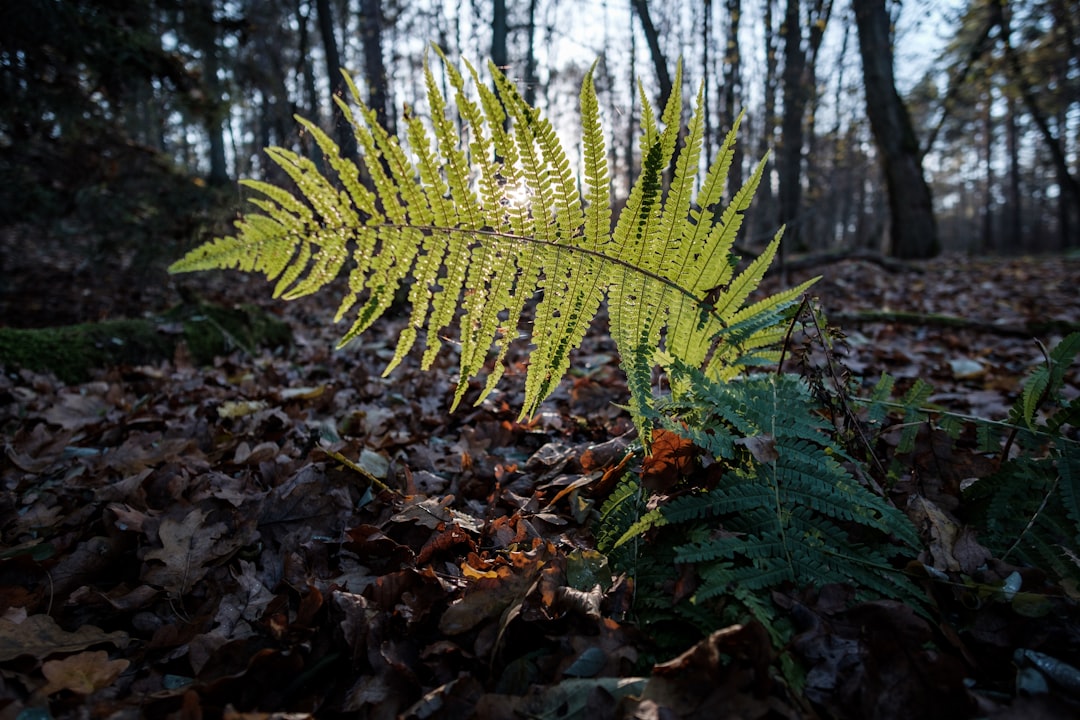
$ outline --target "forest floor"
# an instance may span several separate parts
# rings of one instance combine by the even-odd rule
[[[411,357],[389,377],[381,376],[404,320],[389,317],[342,351],[334,348],[344,328],[330,323],[339,298],[328,292],[290,304],[274,304],[262,279],[227,273],[169,279],[158,266],[95,264],[71,244],[41,242],[26,228],[3,230],[4,271],[0,315],[6,324],[41,325],[145,314],[177,301],[179,284],[217,302],[257,302],[287,320],[295,336],[290,349],[220,356],[212,367],[196,367],[184,352],[158,365],[102,368],[91,382],[66,386],[51,376],[8,367],[0,378],[0,414],[5,456],[0,483],[0,718],[146,717],[302,717],[511,718],[1075,717],[1080,710],[1080,626],[1076,588],[1061,588],[1023,569],[1026,582],[1045,588],[1051,603],[1038,613],[958,592],[942,601],[934,624],[889,599],[845,607],[845,588],[792,588],[780,602],[800,603],[820,618],[788,647],[808,671],[797,690],[759,626],[734,626],[674,655],[635,623],[628,581],[581,586],[582,568],[598,570],[591,530],[606,482],[624,460],[632,428],[614,346],[599,326],[574,357],[575,370],[535,418],[518,422],[525,351],[512,359],[500,389],[481,404],[449,412],[457,361],[451,343],[428,373]],[[813,290],[848,336],[836,356],[869,387],[886,370],[902,385],[921,377],[936,387],[930,401],[969,415],[1004,419],[1025,375],[1044,358],[1024,324],[1080,320],[1080,259],[944,257],[895,273],[863,260],[815,268],[824,278]],[[986,472],[984,459],[927,443],[906,459],[909,477],[893,493],[894,502],[929,496],[951,519],[958,516],[960,481]],[[952,315],[984,323],[961,329],[896,315],[897,322],[868,321],[861,310]],[[1056,662],[1041,690],[1031,686],[1030,656]],[[928,549],[917,559],[930,565],[946,562],[926,527]],[[1074,369],[1065,380],[1068,396],[1080,395],[1080,377]],[[1049,347],[1061,336],[1038,337]]]

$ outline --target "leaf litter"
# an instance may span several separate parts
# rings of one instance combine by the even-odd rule
[[[887,452],[911,471],[893,492],[922,530],[927,549],[909,568],[931,586],[941,615],[932,621],[897,601],[853,602],[848,587],[830,586],[774,592],[794,628],[791,647],[774,648],[765,629],[753,622],[731,625],[667,655],[634,620],[632,578],[615,577],[592,545],[591,516],[623,472],[636,469],[657,489],[668,488],[693,464],[694,450],[665,435],[643,467],[629,452],[632,424],[618,405],[626,395],[609,339],[595,331],[580,350],[575,372],[532,421],[516,422],[525,352],[510,357],[505,384],[477,407],[446,413],[454,392],[455,358],[447,353],[425,374],[412,358],[386,379],[381,370],[403,320],[387,319],[346,350],[333,351],[338,329],[322,325],[334,310],[309,299],[275,309],[291,321],[297,340],[291,351],[222,357],[211,368],[193,368],[183,355],[159,366],[110,368],[83,385],[64,386],[51,376],[10,369],[0,380],[5,459],[0,490],[0,712],[5,718],[32,717],[711,718],[1074,716],[1079,702],[1080,641],[1074,598],[1035,571],[995,560],[957,516],[962,483],[991,472],[975,451],[921,428],[909,453],[885,437]],[[1012,324],[1047,318],[1076,322],[1080,262],[1060,259],[982,260],[949,256],[896,276],[864,262],[833,265],[818,290],[824,309],[932,312]],[[936,387],[930,401],[967,414],[1002,419],[1019,391],[1019,379],[1042,357],[1034,342],[977,331],[880,322],[848,327],[843,362],[870,385],[886,370],[903,386],[925,377]],[[771,437],[747,438],[748,451],[769,457]],[[803,670],[798,686],[784,667],[795,659]],[[1066,392],[1080,394],[1076,371]]]

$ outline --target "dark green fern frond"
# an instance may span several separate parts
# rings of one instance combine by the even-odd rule
[[[772,628],[775,616],[766,603],[746,599],[751,595],[786,584],[802,586],[835,582],[853,585],[861,596],[899,597],[919,605],[921,595],[911,582],[889,565],[889,557],[899,551],[913,552],[919,543],[918,534],[905,515],[886,500],[858,483],[842,465],[846,455],[830,434],[831,426],[813,410],[817,406],[806,383],[793,376],[774,375],[743,378],[724,383],[709,379],[699,371],[676,362],[671,365],[673,398],[661,407],[669,429],[715,451],[714,460],[729,466],[711,491],[690,492],[660,505],[634,522],[619,540],[622,545],[649,531],[684,538],[674,546],[674,562],[694,566],[702,580],[693,600],[700,603],[722,596],[739,598],[749,610]]]
[[[613,565],[621,570],[636,573],[638,554],[632,544],[624,547],[619,546],[618,541],[634,523],[640,519],[644,511],[645,503],[645,493],[638,477],[633,474],[626,474],[601,506],[598,519],[595,524],[597,549],[608,556]]]

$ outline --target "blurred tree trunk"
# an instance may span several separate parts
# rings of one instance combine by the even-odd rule
[[[773,152],[775,140],[776,116],[777,62],[776,34],[774,30],[774,10],[775,0],[765,0],[764,15],[765,73],[764,82],[764,99],[762,111],[762,120],[761,143],[757,153],[760,158]],[[775,218],[772,173],[775,164],[774,153],[769,159],[765,169],[763,179],[758,190],[755,206],[760,209],[755,211],[753,216],[757,221],[750,236],[754,240],[763,237],[770,237],[775,230],[774,223]]]
[[[1021,177],[1019,153],[1019,130],[1016,116],[1017,108],[1016,99],[1012,93],[1007,93],[1007,108],[1006,125],[1007,137],[1006,141],[1009,160],[1009,179],[1007,200],[1008,218],[1007,226],[1008,230],[1002,244],[1004,248],[1021,246],[1023,242],[1022,221]]]
[[[800,15],[802,4],[799,0],[787,0],[781,31],[784,40],[783,101],[780,148],[777,166],[779,177],[779,221],[787,225],[784,244],[779,254],[783,263],[784,248],[803,247],[807,240],[799,236],[805,225],[802,215],[802,168],[806,136],[805,119],[807,106],[816,92],[816,59],[832,9],[832,0],[814,0],[808,12],[809,30],[807,46],[803,46],[803,33]]]
[[[641,21],[642,26],[656,72],[660,93],[657,108],[657,114],[662,113],[672,90],[672,82],[667,63],[659,44],[658,32],[652,20],[646,0],[631,0],[633,9]]]
[[[1059,206],[1060,227],[1063,247],[1074,246],[1078,241],[1071,223],[1072,210],[1080,207],[1080,181],[1069,171],[1068,160],[1061,139],[1055,136],[1049,122],[1047,114],[1039,105],[1034,89],[1025,72],[1024,64],[1013,46],[1011,38],[1011,23],[1009,2],[1003,1],[990,3],[1004,43],[1010,78],[1018,86],[1023,100],[1045,143],[1055,170],[1060,191]]]
[[[634,90],[638,81],[636,67],[637,49],[634,21],[633,5],[636,0],[630,0],[631,6],[631,12],[629,18],[629,32],[630,42],[628,86],[631,90],[629,94],[629,111],[626,115],[627,120],[625,145],[626,149],[626,191],[628,195],[636,178],[635,160],[634,155],[636,128],[636,110],[637,94]]]
[[[800,23],[800,0],[787,0],[781,31],[784,43],[783,96],[783,115],[781,123],[781,135],[777,166],[779,177],[779,223],[786,223],[785,240],[781,247],[780,254],[782,264],[786,247],[798,246],[798,237],[801,196],[801,171],[804,140],[803,119],[809,93],[806,83],[806,54],[803,47]]]
[[[508,54],[508,22],[506,0],[494,0],[492,20],[492,33],[491,60],[496,66],[505,71],[509,63]]]
[[[905,259],[928,258],[937,254],[940,250],[930,191],[922,172],[920,148],[908,112],[895,88],[889,14],[884,0],[860,0],[855,6],[868,115],[872,131],[883,162],[890,208],[892,254]]]
[[[741,15],[741,0],[727,0],[726,5],[728,24],[723,65],[724,70],[723,75],[724,90],[723,111],[720,133],[725,134],[729,131],[739,111],[742,98],[741,56],[738,40]],[[728,186],[732,195],[743,183],[742,165],[743,161],[742,144],[736,145],[729,175]]]
[[[307,116],[313,121],[319,122],[320,117],[320,105],[316,87],[314,69],[310,59],[311,48],[308,28],[311,6],[302,0],[297,0],[295,11],[298,25],[298,39],[299,51],[298,58],[307,108]]]
[[[714,70],[711,66],[709,49],[712,44],[712,0],[704,0],[702,20],[702,33],[701,37],[703,58],[702,62],[704,77],[708,78],[710,74],[714,74]],[[709,84],[706,79],[704,87],[704,103],[706,110],[704,120],[704,157],[711,159],[713,155],[713,137],[712,108],[710,104],[710,97]],[[717,96],[719,104],[722,88],[718,88]]]
[[[187,30],[201,52],[205,86],[209,101],[205,111],[204,122],[208,136],[209,148],[210,171],[207,181],[210,185],[221,186],[229,183],[225,151],[224,128],[229,109],[224,101],[219,74],[221,70],[216,26],[214,16],[215,9],[213,0],[203,0],[193,8]]]
[[[304,95],[307,106],[305,115],[312,121],[321,125],[321,110],[316,86],[314,69],[310,57],[310,41],[308,29],[308,24],[310,17],[311,5],[301,0],[297,0],[295,12],[297,18],[300,74],[302,78]],[[312,159],[321,174],[324,170],[323,159],[314,142],[304,136],[303,146],[308,156]]]
[[[391,134],[396,134],[396,114],[390,106],[388,77],[383,57],[383,20],[381,0],[360,0],[359,20],[363,46],[365,73],[369,91],[368,105],[375,110],[383,127]]]
[[[326,62],[332,97],[344,97],[345,83],[340,70],[340,58],[336,40],[334,20],[329,0],[316,0],[316,9]],[[355,160],[357,149],[353,130],[336,104],[332,104],[332,115],[342,157]]]
[[[983,145],[982,149],[985,175],[985,182],[982,215],[982,227],[981,250],[990,251],[995,249],[995,245],[993,229],[993,221],[995,201],[994,194],[994,184],[995,178],[992,164],[994,132],[992,106],[992,97],[988,97],[985,103],[983,122]]]
[[[535,18],[537,7],[537,0],[529,0],[528,17],[526,30],[527,34],[527,51],[525,71],[525,84],[524,99],[531,106],[535,106],[538,81],[535,47],[536,23]]]

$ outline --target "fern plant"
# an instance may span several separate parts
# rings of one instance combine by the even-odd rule
[[[489,62],[494,90],[468,62],[463,75],[439,52],[454,98],[445,98],[430,64],[425,63],[428,114],[408,111],[402,140],[387,134],[349,81],[357,111],[336,100],[355,131],[362,167],[341,156],[334,141],[310,121],[298,119],[327,157],[326,176],[308,158],[280,147],[266,150],[295,183],[293,192],[255,179],[242,182],[261,196],[250,201],[259,209],[236,223],[237,234],[205,243],[171,266],[171,273],[231,267],[260,272],[276,282],[273,295],[291,300],[323,289],[351,261],[348,288],[336,318],[354,317],[342,345],[365,331],[386,311],[407,280],[410,316],[386,373],[399,364],[423,333],[423,367],[429,367],[439,352],[445,329],[456,321],[460,346],[460,376],[454,407],[462,400],[470,380],[491,367],[480,401],[498,384],[508,349],[523,326],[532,344],[521,416],[531,416],[570,368],[570,357],[606,298],[611,328],[628,381],[630,409],[640,430],[656,418],[651,379],[659,348],[719,381],[772,354],[780,333],[780,314],[813,280],[750,305],[746,302],[771,262],[781,234],[739,274],[731,250],[744,213],[761,178],[764,159],[717,217],[733,155],[737,121],[706,171],[699,174],[705,110],[701,86],[684,136],[680,138],[681,65],[660,119],[641,89],[641,172],[613,229],[609,167],[592,70],[585,76],[580,95],[582,149],[580,178],[550,121],[524,101],[515,85]],[[531,327],[522,322],[525,305],[538,296]]]
[[[689,601],[702,607],[718,596],[734,597],[780,639],[775,611],[766,591],[788,584],[798,587],[834,582],[855,586],[861,596],[901,597],[921,606],[920,592],[888,563],[897,552],[911,551],[919,544],[918,534],[904,513],[857,482],[844,467],[845,452],[832,438],[833,427],[815,411],[816,404],[804,380],[792,375],[758,375],[725,383],[717,382],[677,360],[672,366],[673,398],[662,405],[666,428],[692,441],[721,466],[714,488],[691,489],[642,515],[634,512],[639,507],[632,484],[621,486],[601,509],[601,516],[615,521],[597,535],[600,545],[621,568],[642,574],[638,555],[627,547],[649,535],[650,541],[671,544],[671,561],[680,566],[694,568],[700,584]]]
[[[1066,372],[1080,352],[1080,333],[1072,333],[1046,354],[1046,361],[1030,374],[1006,424],[986,425],[987,430],[997,430],[996,445],[1001,447],[1001,429],[1009,428],[1000,453],[1002,461],[996,473],[971,485],[965,493],[965,499],[973,509],[971,518],[982,531],[981,540],[1001,558],[1049,570],[1056,578],[1071,585],[1073,592],[1080,588],[1080,444],[1076,435],[1080,417],[1080,400],[1063,395]]]

